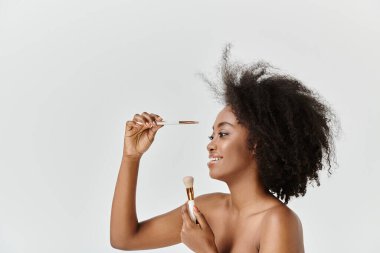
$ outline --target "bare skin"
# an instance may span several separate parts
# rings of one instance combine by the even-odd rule
[[[115,248],[126,250],[137,250],[157,248],[183,243],[196,253],[211,252],[225,252],[300,253],[304,252],[301,222],[295,213],[265,190],[259,178],[254,152],[248,150],[247,143],[248,130],[239,124],[230,107],[226,106],[218,115],[213,126],[212,140],[207,147],[210,157],[222,158],[217,161],[208,162],[210,177],[226,182],[231,194],[215,193],[200,196],[195,199],[197,211],[195,212],[199,225],[192,223],[186,209],[187,205],[181,206],[169,212],[141,222],[137,221],[136,206],[135,202],[137,178],[141,156],[147,151],[154,139],[156,133],[163,126],[157,126],[154,122],[163,120],[158,116],[146,113],[136,114],[132,120],[126,123],[126,128],[123,157],[115,190],[111,215],[111,245]]]

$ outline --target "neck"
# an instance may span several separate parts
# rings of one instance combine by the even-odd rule
[[[230,197],[230,206],[233,212],[237,214],[254,213],[259,212],[268,208],[269,206],[274,204],[275,197],[270,193],[265,190],[264,186],[259,178],[256,167],[255,169],[244,170],[244,172],[240,173],[238,176],[234,175],[233,180],[227,182],[231,194]]]

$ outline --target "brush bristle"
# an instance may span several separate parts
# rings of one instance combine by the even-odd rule
[[[186,188],[190,188],[193,187],[194,178],[191,176],[187,176],[183,178],[184,186],[185,184]]]
[[[196,121],[179,121],[179,124],[197,124],[200,122]]]

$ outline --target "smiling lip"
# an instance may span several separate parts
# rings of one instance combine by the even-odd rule
[[[223,159],[223,157],[218,155],[211,155],[209,156],[210,160],[207,164],[210,169],[216,165],[217,163]],[[216,159],[214,158],[220,158],[217,160],[213,160],[211,159]]]
[[[210,154],[209,157],[210,159],[215,158],[223,158],[223,156],[218,155],[214,154]]]

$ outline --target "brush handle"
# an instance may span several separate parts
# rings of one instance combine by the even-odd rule
[[[169,122],[163,121],[159,122],[161,121],[157,122],[156,121],[157,125],[177,125],[182,124],[177,121]]]
[[[194,124],[198,124],[198,122],[196,121],[187,121],[187,123],[186,123],[179,121],[160,121],[156,122],[157,124],[158,125],[179,125]],[[142,125],[144,124],[140,122],[136,122],[137,124]]]
[[[160,121],[155,123],[157,123],[157,125],[183,125],[196,124],[200,123],[197,121]]]
[[[194,213],[194,200],[190,200],[186,203],[188,204],[188,208],[190,217],[195,224],[196,222],[196,217]]]

